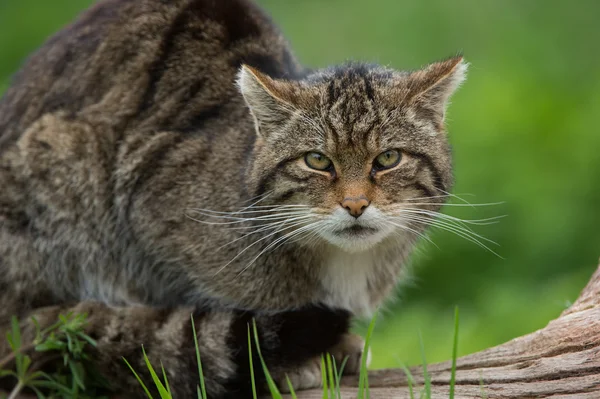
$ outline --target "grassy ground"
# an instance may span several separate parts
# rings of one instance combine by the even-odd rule
[[[457,184],[454,193],[463,194],[470,202],[506,202],[496,207],[449,209],[448,213],[470,218],[508,214],[502,223],[477,230],[500,244],[502,259],[445,232],[432,235],[439,248],[424,244],[414,262],[414,282],[399,291],[400,300],[387,307],[377,325],[373,340],[374,368],[420,363],[418,334],[421,330],[429,362],[448,359],[450,352],[453,306],[460,306],[462,315],[459,355],[488,347],[541,327],[558,314],[570,300],[574,300],[595,267],[600,253],[600,211],[600,164],[597,113],[600,108],[600,52],[596,49],[600,34],[600,1],[582,0],[575,3],[544,0],[518,1],[372,0],[306,0],[291,2],[263,0],[262,4],[271,12],[294,46],[301,60],[316,67],[352,58],[375,61],[401,68],[411,68],[462,51],[471,65],[468,81],[454,98],[449,115],[450,138],[454,148]],[[51,33],[72,19],[91,0],[62,0],[58,3],[39,0],[4,0],[0,2],[0,91],[25,57]]]
[[[95,397],[96,390],[108,388],[107,382],[90,373],[88,358],[88,346],[96,346],[96,342],[82,331],[87,321],[85,315],[60,315],[57,323],[44,330],[38,330],[33,342],[23,342],[17,318],[12,319],[12,329],[7,335],[7,339],[13,351],[7,358],[0,359],[0,378],[12,377],[18,382],[9,394],[0,390],[0,399],[16,399],[24,392],[33,391],[39,399],[58,397],[68,399],[85,399]],[[248,351],[253,398],[258,399],[257,392],[261,391],[255,377],[260,373],[264,373],[272,399],[282,399],[281,388],[272,378],[261,352],[256,324],[248,325]],[[143,356],[152,381],[144,381],[124,357],[123,362],[127,365],[140,384],[140,392],[144,392],[149,399],[154,399],[151,391],[158,392],[160,399],[172,399],[172,388],[169,383],[166,370],[162,366],[160,359],[149,359],[142,345]],[[344,371],[346,359],[339,364],[328,353],[321,356],[321,367],[323,399],[341,399],[340,381]],[[415,386],[410,371],[403,365],[407,378],[410,391],[410,399],[417,397],[431,399],[431,383],[427,371],[427,364],[423,341],[418,343],[422,360],[424,382],[422,386]],[[449,399],[453,399],[455,379],[459,325],[458,307],[454,313],[453,331],[452,362]],[[38,371],[43,366],[38,355],[32,363],[33,352],[43,352],[48,360],[55,355],[60,359],[64,359],[64,366],[51,375]],[[370,398],[369,379],[367,368],[367,356],[362,359],[359,375],[358,393],[357,398],[361,399]],[[195,345],[199,379],[197,390],[197,399],[207,399],[207,389],[205,385],[201,354],[196,340]],[[363,353],[368,353],[377,317],[376,314],[369,324],[365,337]],[[296,398],[296,392],[289,378],[286,383],[292,398]],[[197,336],[193,321],[191,320],[192,337]],[[259,362],[253,361],[253,353],[258,354]]]

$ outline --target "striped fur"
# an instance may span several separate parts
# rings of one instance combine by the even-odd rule
[[[259,8],[247,0],[102,0],[53,37],[27,60],[0,102],[0,329],[5,329],[11,315],[20,316],[26,335],[34,333],[28,317],[34,315],[42,325],[49,325],[61,311],[89,312],[88,333],[100,342],[94,356],[101,372],[122,391],[134,396],[142,393],[120,358],[125,357],[142,372],[141,344],[154,362],[163,361],[176,398],[190,397],[198,384],[189,315],[194,314],[209,392],[212,398],[248,396],[247,325],[256,318],[264,355],[271,370],[282,379],[286,372],[295,373],[299,387],[314,384],[301,378],[324,350],[354,356],[358,342],[347,335],[351,315],[368,315],[389,296],[424,225],[411,225],[411,231],[400,231],[386,221],[393,207],[418,197],[437,197],[425,201],[424,209],[438,210],[443,202],[438,195],[449,190],[452,183],[450,153],[443,124],[447,99],[463,80],[466,64],[459,57],[436,63],[416,72],[400,72],[374,65],[350,64],[310,72],[299,65],[276,27]],[[399,148],[404,156],[398,166],[382,172],[371,167],[378,153]],[[370,208],[356,221],[339,204],[351,195],[369,197]],[[319,151],[333,159],[331,171],[314,171],[304,161],[305,152]],[[378,232],[367,237],[338,232],[340,226]],[[264,224],[273,220],[289,223],[278,228]],[[0,359],[8,352],[5,342],[0,343]]]

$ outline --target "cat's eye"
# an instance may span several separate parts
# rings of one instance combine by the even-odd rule
[[[402,155],[400,151],[396,150],[388,150],[378,155],[375,159],[373,165],[374,169],[379,170],[389,169],[394,167],[398,165],[402,159]]]
[[[304,159],[306,164],[311,168],[316,170],[325,171],[332,169],[332,162],[329,158],[322,154],[317,152],[310,152],[305,155]]]

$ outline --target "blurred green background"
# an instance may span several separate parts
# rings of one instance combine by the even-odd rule
[[[448,359],[451,353],[453,308],[458,305],[461,313],[459,355],[476,351],[541,328],[574,300],[595,268],[600,252],[600,52],[598,46],[600,39],[600,2],[592,0],[573,2],[540,0],[535,1],[359,0],[262,0],[263,4],[287,35],[300,59],[309,66],[322,66],[350,59],[370,60],[398,68],[414,68],[461,51],[471,64],[468,80],[453,99],[448,118],[450,137],[454,148],[457,183],[454,192],[472,203],[505,202],[499,206],[447,208],[445,212],[465,218],[507,215],[499,224],[477,228],[478,232],[501,244],[494,248],[504,259],[446,232],[433,232],[432,238],[439,248],[423,243],[413,261],[414,279],[399,290],[398,300],[388,305],[380,314],[373,342],[373,367],[389,367],[419,363],[419,331],[422,335],[428,362]],[[91,4],[91,0],[0,0],[0,91],[4,89],[24,58],[50,35]]]

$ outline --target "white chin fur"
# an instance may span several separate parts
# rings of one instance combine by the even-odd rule
[[[393,225],[386,223],[384,215],[380,211],[373,207],[368,207],[361,216],[357,219],[349,215],[347,211],[341,208],[334,211],[324,227],[319,230],[318,234],[329,243],[347,252],[353,253],[365,251],[372,248],[381,242],[393,232]],[[343,230],[352,227],[362,227],[367,229],[366,231],[359,233],[344,232]]]

